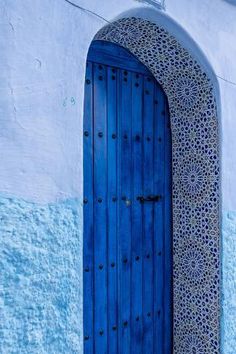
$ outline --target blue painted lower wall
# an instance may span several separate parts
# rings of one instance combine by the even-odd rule
[[[223,213],[222,233],[223,263],[222,297],[222,319],[221,323],[222,331],[222,354],[236,354],[236,211],[229,211]]]
[[[0,200],[0,354],[12,354],[25,353],[29,354],[76,353],[82,353],[82,256],[82,244],[81,207],[76,199],[53,204],[43,205],[29,203],[19,199],[9,198],[2,196]],[[222,354],[236,354],[236,290],[235,286],[236,272],[236,210],[223,213],[223,254],[222,313]]]
[[[80,206],[77,200],[70,200],[55,204],[45,205],[38,205],[21,200],[1,197],[0,202],[0,353],[4,354],[29,353],[45,354],[58,353],[82,353],[82,334],[82,289],[81,224]]]

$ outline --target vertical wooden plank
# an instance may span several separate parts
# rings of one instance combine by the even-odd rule
[[[143,242],[143,352],[145,353],[149,352],[153,353],[153,319],[154,315],[153,310],[153,235],[153,209],[154,211],[153,202],[145,202],[143,205],[143,221],[144,225]],[[153,107],[153,103],[154,87],[153,78],[144,76],[144,95],[143,132],[143,153],[144,157],[143,168],[143,188],[145,196],[153,195],[153,174],[154,170],[153,161],[153,114],[154,116]]]
[[[142,124],[143,118],[142,113],[143,79],[143,75],[136,73],[132,73],[132,164],[133,176],[132,185],[133,192],[132,221],[132,270],[131,303],[131,352],[134,354],[143,354],[142,347],[142,292],[142,206],[137,197],[143,194],[142,183],[143,185],[142,176],[143,165],[142,146]]]
[[[120,70],[120,125],[119,138],[121,142],[120,177],[121,188],[120,215],[119,240],[120,238],[120,257],[119,262],[121,262],[119,270],[120,280],[120,327],[119,350],[122,354],[130,353],[130,309],[131,293],[130,295],[131,281],[130,277],[131,271],[131,202],[131,176],[132,172],[131,159],[131,108],[131,93],[132,85],[131,74],[124,70]]]
[[[91,62],[87,63],[85,86],[84,111],[84,143],[83,141],[84,151],[83,163],[84,171],[84,217],[83,215],[84,223],[84,238],[83,243],[84,247],[83,258],[83,286],[84,286],[83,290],[86,295],[84,298],[84,303],[83,307],[84,315],[84,353],[93,353],[93,278],[93,66]]]
[[[102,354],[107,353],[107,119],[106,74],[106,67],[102,65],[94,64],[94,288],[95,286],[94,293],[94,321],[95,353],[98,354]]]
[[[117,346],[118,321],[117,302],[117,198],[117,183],[116,179],[117,171],[117,69],[109,67],[107,69],[107,106],[108,118],[107,122],[108,130],[107,144],[108,148],[108,350],[109,354],[116,354],[118,349]]]
[[[164,215],[165,228],[164,239],[165,258],[164,267],[165,274],[164,289],[164,314],[165,312],[164,321],[164,353],[171,354],[172,350],[172,167],[171,169],[172,163],[171,138],[170,118],[168,108],[167,99],[165,96],[164,103],[165,107],[164,114],[165,155],[165,179],[164,192],[165,196]]]
[[[117,172],[116,176],[117,180],[117,198],[118,196],[117,203],[117,239],[117,295],[118,327],[118,338],[117,344],[118,348],[117,353],[121,353],[122,347],[122,315],[121,296],[122,292],[121,283],[121,279],[120,274],[122,270],[122,263],[121,261],[122,257],[122,253],[120,235],[120,231],[122,223],[120,216],[120,209],[123,202],[121,199],[121,195],[122,191],[121,186],[121,165],[122,155],[121,151],[122,141],[121,137],[122,135],[121,112],[121,92],[122,88],[121,75],[120,69],[117,69],[117,134]]]
[[[163,339],[164,333],[163,328],[164,320],[164,280],[165,276],[164,271],[164,260],[165,256],[164,241],[164,203],[165,197],[164,193],[165,175],[165,125],[165,108],[164,95],[159,85],[156,82],[155,87],[154,107],[155,111],[154,130],[154,190],[156,195],[161,195],[162,197],[159,203],[155,203],[154,210],[154,270],[155,268],[154,279],[154,340],[158,349],[155,353],[160,354],[164,352]]]

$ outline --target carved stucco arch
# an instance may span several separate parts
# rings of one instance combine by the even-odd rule
[[[173,178],[173,260],[174,264],[173,275],[174,321],[174,352],[180,354],[201,353],[214,354],[219,353],[220,271],[220,233],[219,222],[220,200],[219,189],[220,185],[219,162],[219,140],[217,108],[213,85],[209,77],[198,62],[178,41],[175,37],[162,27],[147,20],[135,17],[120,19],[101,29],[95,38],[116,43],[126,48],[138,58],[152,73],[156,79],[162,86],[168,98],[170,113],[172,134]]]

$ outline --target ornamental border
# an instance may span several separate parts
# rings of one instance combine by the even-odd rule
[[[173,220],[173,295],[174,313],[173,317],[174,353],[179,354],[210,354],[218,354],[220,350],[220,179],[219,128],[217,116],[217,108],[213,85],[209,77],[195,58],[176,38],[165,29],[147,20],[135,17],[120,19],[102,28],[96,35],[94,39],[109,41],[120,45],[127,49],[141,61],[150,71],[163,88],[168,99],[170,114],[172,137]]]

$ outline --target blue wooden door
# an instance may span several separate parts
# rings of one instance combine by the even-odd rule
[[[162,89],[145,66],[141,63],[125,49],[107,42],[94,41],[88,55],[85,86],[84,121],[84,241],[83,245],[84,283],[84,354],[91,354],[132,354],[146,353],[165,354],[171,353],[172,343],[172,306],[171,283],[172,278],[171,227],[171,141],[169,115],[166,97]]]

